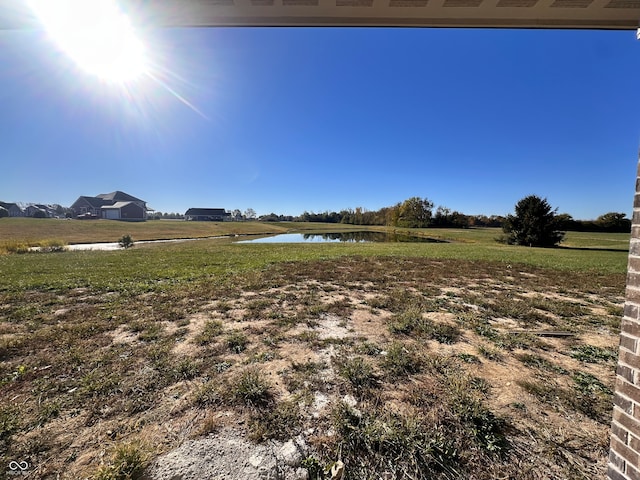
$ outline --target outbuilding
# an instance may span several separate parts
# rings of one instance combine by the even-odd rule
[[[223,209],[219,208],[191,208],[186,211],[184,216],[185,220],[192,221],[223,221],[231,215]]]

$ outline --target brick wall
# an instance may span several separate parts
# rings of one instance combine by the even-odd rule
[[[625,309],[621,326],[620,345],[614,401],[608,474],[609,480],[640,480],[640,164],[639,166],[634,203],[633,221],[629,255]]]

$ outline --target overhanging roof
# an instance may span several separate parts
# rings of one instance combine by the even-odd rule
[[[637,29],[640,19],[640,0],[120,0],[123,9],[130,13],[135,23],[151,26],[191,27],[226,26],[378,26],[552,28]],[[37,25],[23,0],[0,0],[0,29],[27,28]]]

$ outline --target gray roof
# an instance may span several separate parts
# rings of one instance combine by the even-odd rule
[[[4,202],[0,202],[0,206],[8,210],[9,209],[13,207],[15,207],[19,209],[20,210],[22,210],[18,205],[14,203]]]
[[[191,208],[186,211],[185,216],[228,216],[231,215],[224,210],[226,209],[218,208]]]
[[[140,199],[121,191],[115,191],[110,193],[97,195],[96,197],[110,202],[126,202],[130,201],[137,202],[145,202]]]
[[[94,208],[99,208],[104,205],[105,201],[103,199],[95,197],[84,196],[80,196],[72,206],[73,207],[77,203],[83,201],[84,201]]]

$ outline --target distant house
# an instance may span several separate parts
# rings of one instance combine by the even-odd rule
[[[117,202],[112,205],[106,205],[101,208],[102,212],[102,218],[118,220],[144,220],[147,218],[146,209],[137,203],[132,201],[126,202]]]
[[[133,196],[121,191],[117,191],[106,194],[101,194],[94,197],[85,196],[81,196],[70,206],[77,218],[100,218],[117,220],[138,221],[145,221],[147,218],[147,210],[146,202]]]
[[[104,204],[104,200],[96,197],[81,196],[69,207],[73,210],[75,217],[84,216],[93,216],[97,218],[101,218],[101,209]]]
[[[29,204],[23,211],[25,217],[53,218],[57,218],[58,216],[57,211],[55,206],[42,204]]]
[[[192,221],[223,221],[231,215],[223,209],[217,208],[191,208],[186,211],[184,216],[185,220]]]
[[[38,216],[42,218],[47,218],[50,216],[46,208],[42,205],[30,205],[25,208],[24,213],[26,217],[34,217]]]
[[[1,206],[7,210],[9,214],[9,217],[24,217],[25,215],[24,211],[16,204],[14,203],[0,202],[0,206]]]

